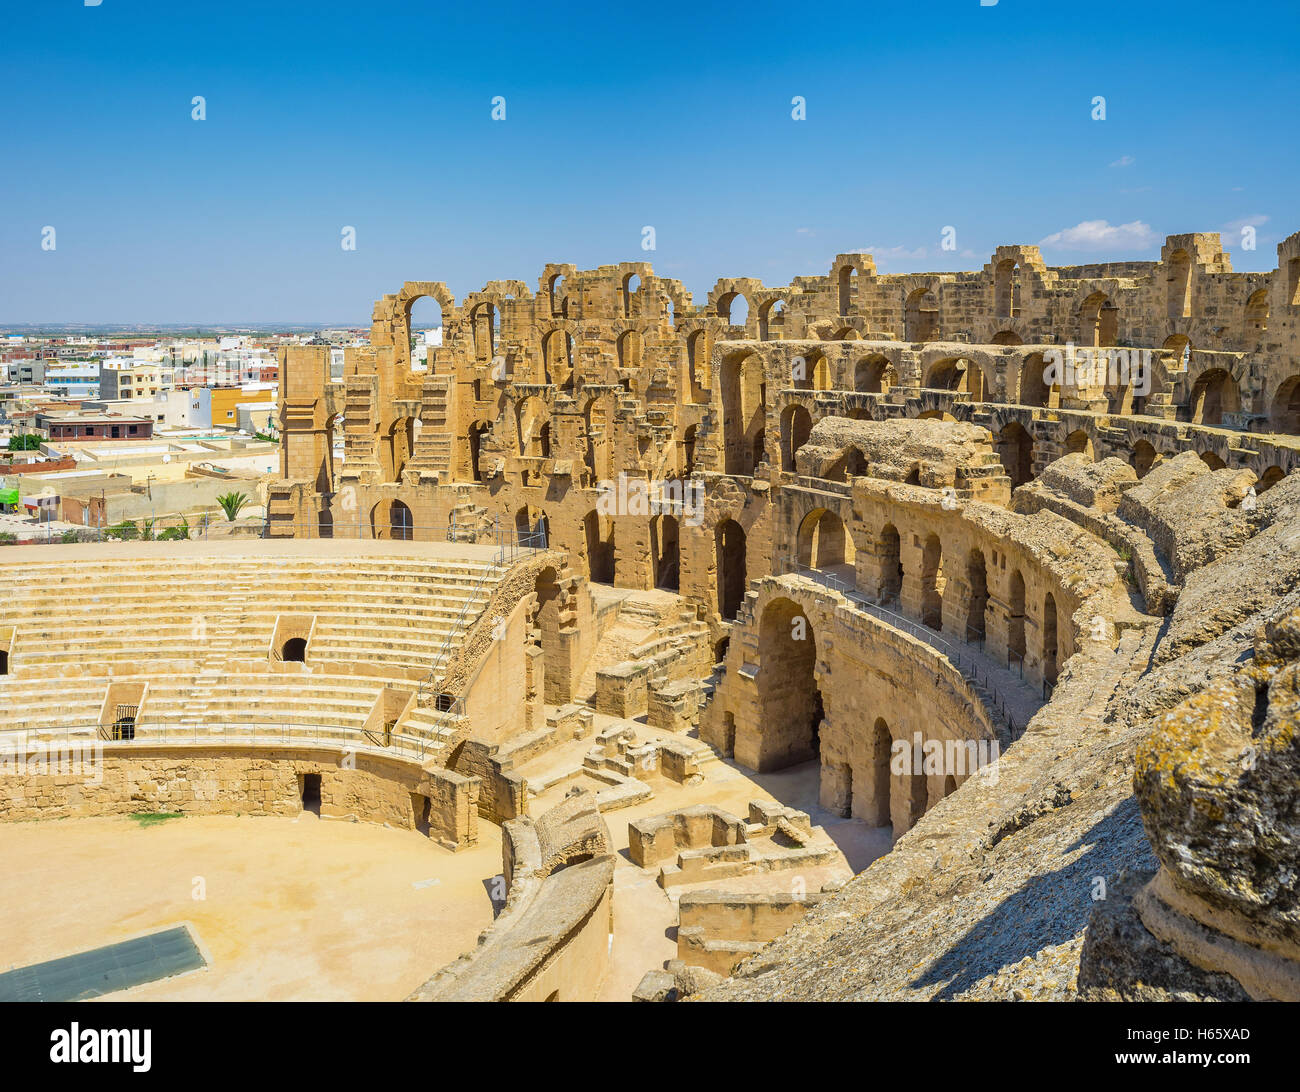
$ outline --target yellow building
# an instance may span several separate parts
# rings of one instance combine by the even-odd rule
[[[276,393],[273,384],[250,389],[246,387],[219,387],[211,389],[211,422],[214,427],[224,427],[237,428],[239,419],[238,406],[263,402],[275,403]]]

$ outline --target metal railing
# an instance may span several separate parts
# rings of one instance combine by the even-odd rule
[[[497,548],[496,563],[504,564],[527,552],[549,549],[549,535],[544,527],[523,531],[502,526],[498,516],[489,526],[478,523],[422,523],[404,522],[371,526],[369,521],[360,516],[355,520],[337,520],[330,524],[276,519],[268,516],[262,520],[258,537],[284,539],[315,539],[357,541],[455,542],[470,545],[491,545]]]
[[[813,568],[795,562],[786,564],[784,572],[805,577],[840,593],[865,612],[941,651],[957,669],[987,695],[984,705],[992,707],[1006,724],[1010,738],[1017,739],[1025,726],[1018,727],[999,690],[998,683],[982,660],[935,630],[884,606],[875,598],[864,594],[853,584],[832,572]],[[1044,683],[1043,698],[1050,696],[1051,684]],[[1017,664],[1019,677],[1023,682],[1023,659]]]
[[[0,545],[61,544],[116,542],[207,540],[214,521],[210,515],[205,513],[191,518],[182,516],[148,517],[108,524],[54,526],[63,521],[39,520],[29,532],[26,528],[0,531]]]

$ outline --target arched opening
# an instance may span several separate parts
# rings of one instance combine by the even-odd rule
[[[1069,434],[1066,438],[1065,445],[1067,453],[1084,453],[1090,461],[1095,461],[1094,447],[1093,442],[1086,430],[1080,429]]]
[[[1079,345],[1090,347],[1114,346],[1118,338],[1118,310],[1106,293],[1098,291],[1093,293],[1081,304],[1079,312]]]
[[[641,368],[643,343],[640,333],[634,330],[629,330],[620,335],[616,344],[619,369],[630,369],[635,370]]]
[[[811,356],[809,362],[811,370],[812,389],[822,391],[834,389],[834,379],[830,359],[824,354],[818,353]]]
[[[939,326],[939,316],[937,294],[927,287],[914,289],[907,297],[905,304],[905,340],[909,342],[923,342],[933,340],[937,337]]]
[[[1018,421],[1011,421],[1003,427],[998,436],[996,447],[999,458],[1009,477],[1014,488],[1029,482],[1033,476],[1033,443],[1031,435]]]
[[[1010,330],[1004,330],[994,334],[990,342],[995,345],[1014,346],[1019,345],[1023,343],[1023,339],[1015,332]]]
[[[944,390],[969,393],[972,401],[984,401],[984,386],[982,369],[971,360],[964,358],[955,358],[938,362],[931,367],[925,386],[930,389]]]
[[[735,292],[725,294],[718,302],[718,314],[729,325],[743,327],[747,325],[749,309],[749,304],[747,299],[742,293]]]
[[[1059,404],[1059,384],[1047,385],[1047,368],[1043,353],[1034,353],[1025,358],[1021,370],[1019,400],[1020,404],[1033,407],[1046,407]]]
[[[762,307],[759,314],[759,338],[764,341],[781,339],[783,335],[785,322],[785,300],[778,299],[769,302]]]
[[[708,392],[701,389],[698,375],[701,365],[707,360],[708,346],[705,331],[696,331],[688,336],[686,344],[687,350],[687,376],[689,388],[687,400],[694,403],[708,400]]]
[[[656,588],[674,591],[679,590],[679,525],[677,519],[670,515],[661,515],[651,521],[652,545]]]
[[[327,508],[321,508],[318,514],[318,537],[324,539],[333,537],[334,523],[332,514]]]
[[[884,394],[897,383],[897,372],[887,357],[878,355],[861,360],[854,367],[854,390],[859,392]]]
[[[1240,411],[1240,395],[1238,385],[1226,369],[1210,369],[1199,376],[1193,386],[1189,402],[1189,415],[1192,423],[1211,425],[1221,425],[1225,414]]]
[[[875,826],[887,826],[891,824],[891,779],[892,736],[887,722],[882,718],[877,718],[872,729],[870,750],[872,766],[872,797],[868,822]]]
[[[687,427],[681,442],[681,477],[690,477],[694,471],[695,459],[695,450],[697,426],[693,424]]]
[[[756,354],[749,353],[730,358],[722,363],[721,387],[724,442],[724,473],[750,476],[756,463],[755,451],[762,448],[754,443],[763,430],[766,414],[764,374],[761,360]]]
[[[822,477],[828,480],[848,482],[857,477],[868,476],[868,463],[865,457],[857,447],[849,446],[842,456],[824,470]]]
[[[1020,571],[1016,570],[1011,574],[1008,602],[1008,664],[1023,663],[1025,651],[1025,612],[1026,592],[1024,579]]]
[[[1001,261],[995,266],[994,279],[995,313],[997,317],[1008,318],[1019,317],[1021,305],[1022,278],[1019,263],[1014,259],[1009,258]]]
[[[989,596],[987,581],[987,573],[986,560],[982,550],[976,548],[969,552],[967,570],[967,582],[969,586],[969,600],[966,636],[968,640],[978,643],[984,642],[986,632],[986,613]]]
[[[1059,654],[1057,625],[1058,627],[1056,600],[1050,592],[1045,595],[1043,613],[1043,676],[1049,684],[1055,684],[1058,677],[1058,660]]]
[[[1139,440],[1134,446],[1131,464],[1139,479],[1143,478],[1159,461],[1159,456],[1153,445],[1145,440]]]
[[[807,442],[812,426],[811,414],[802,406],[793,404],[783,411],[781,421],[781,438],[782,470],[793,473],[797,469],[796,456],[799,449]]]
[[[1285,478],[1285,473],[1281,467],[1273,465],[1267,468],[1262,476],[1258,477],[1255,487],[1257,495],[1262,493]]]
[[[431,296],[420,296],[411,300],[406,309],[406,324],[410,366],[414,371],[432,371],[432,361],[436,348],[442,344],[443,322],[442,305]]]
[[[838,271],[838,315],[843,316],[848,316],[857,296],[857,279],[858,271],[851,265],[844,265]]]
[[[1191,259],[1185,249],[1179,249],[1169,257],[1167,273],[1167,316],[1170,321],[1192,317],[1192,266]]]
[[[615,579],[615,558],[614,541],[615,531],[613,521],[593,509],[587,513],[583,521],[589,580],[593,582],[613,585]]]
[[[799,564],[806,568],[826,570],[848,567],[850,571],[845,574],[851,582],[854,550],[851,538],[841,518],[831,510],[819,508],[811,512],[801,521],[797,534],[797,551]]]
[[[550,444],[549,411],[544,401],[537,397],[529,397],[519,404],[517,415],[519,438],[519,451],[521,456],[529,458],[550,458]]]
[[[633,313],[634,300],[640,289],[640,277],[635,273],[629,273],[623,278],[622,296],[623,316],[630,318]]]
[[[815,676],[816,643],[811,624],[797,604],[787,598],[776,598],[765,606],[759,624],[759,650],[761,661],[757,679],[759,724],[762,735],[756,768],[761,772],[801,763],[818,756],[820,722],[823,715],[822,701]]]
[[[880,599],[882,603],[899,602],[903,581],[903,568],[901,558],[901,539],[897,528],[892,524],[886,524],[881,533],[879,552],[880,570]]]
[[[286,662],[305,662],[307,647],[307,639],[300,637],[294,637],[285,641],[280,650],[280,658]]]
[[[921,578],[921,621],[927,626],[937,630],[942,629],[942,617],[943,595],[946,582],[942,571],[942,546],[937,534],[930,534],[926,539],[923,550]]]
[[[1268,289],[1263,288],[1256,291],[1249,296],[1246,303],[1244,315],[1245,331],[1248,337],[1256,337],[1266,332],[1269,315]]]
[[[395,420],[389,429],[381,448],[381,454],[385,479],[389,482],[398,482],[413,451],[415,440],[415,418],[402,417]]]
[[[390,539],[407,541],[413,539],[413,518],[410,508],[403,502],[399,500],[393,500],[389,511]]]
[[[543,373],[543,381],[548,384],[553,384],[564,390],[572,390],[574,383],[573,354],[573,339],[565,330],[556,328],[544,335],[542,341]]]
[[[496,307],[488,301],[477,305],[471,313],[471,321],[476,358],[480,361],[490,361],[495,353],[497,327]]]
[[[551,313],[553,317],[567,317],[567,300],[564,289],[564,274],[554,274],[550,279],[548,286],[551,306]]]
[[[715,559],[718,593],[718,609],[722,618],[730,620],[736,617],[744,598],[746,586],[746,552],[745,531],[735,520],[725,520],[718,525],[715,532]]]
[[[468,438],[470,469],[472,480],[477,481],[483,481],[482,471],[480,464],[482,437],[490,431],[490,424],[483,422],[476,422],[470,426]]]
[[[539,573],[535,581],[534,592],[537,601],[536,616],[536,625],[540,635],[539,642],[543,652],[544,700],[549,703],[557,704],[570,700],[565,688],[565,677],[560,660],[554,660],[546,654],[559,648],[561,590],[556,569],[549,565]]]
[[[1300,375],[1293,375],[1284,380],[1279,386],[1273,399],[1270,411],[1270,427],[1272,431],[1293,435],[1300,434]]]
[[[1199,453],[1200,458],[1210,470],[1220,470],[1225,469],[1226,465],[1225,461],[1214,452],[1207,450]]]

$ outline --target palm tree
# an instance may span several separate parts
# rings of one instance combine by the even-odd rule
[[[222,508],[228,521],[232,522],[237,518],[240,511],[248,502],[249,498],[245,493],[233,491],[217,497],[217,502]]]

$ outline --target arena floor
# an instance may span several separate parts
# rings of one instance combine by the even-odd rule
[[[5,883],[0,884],[0,967],[3,971],[84,951],[188,922],[208,968],[107,996],[117,1000],[398,1000],[438,968],[470,948],[494,917],[487,880],[501,872],[499,829],[480,820],[480,845],[453,855],[417,833],[364,824],[321,820],[309,813],[293,819],[266,817],[181,817],[146,826],[128,818],[60,820],[9,824],[5,828]],[[202,878],[204,899],[195,898],[196,878]]]

